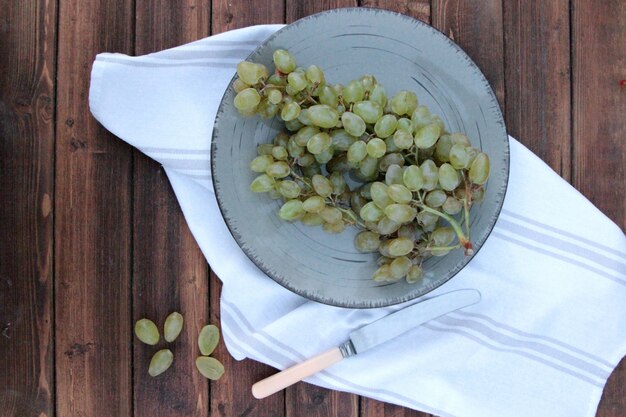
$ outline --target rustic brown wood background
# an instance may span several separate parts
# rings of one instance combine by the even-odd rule
[[[356,5],[389,8],[428,22],[459,43],[487,75],[504,111],[508,129],[624,229],[626,225],[626,88],[620,88],[619,80],[626,78],[626,3],[622,0],[553,0],[549,1],[503,0],[422,0],[418,1],[366,0],[254,0],[8,0],[0,2],[0,358],[0,416],[153,417],[163,416],[374,417],[426,416],[420,413],[352,395],[322,389],[301,383],[263,401],[253,400],[249,391],[251,383],[272,373],[272,369],[252,361],[234,362],[221,344],[215,355],[226,364],[227,372],[219,382],[209,384],[192,369],[198,330],[206,322],[219,323],[219,282],[211,273],[186,225],[163,171],[158,165],[105,131],[90,115],[87,102],[90,68],[95,55],[102,51],[145,54],[246,25],[289,22],[326,9]],[[177,362],[164,378],[147,377],[148,350],[133,340],[132,323],[145,315],[161,323],[173,309],[185,314],[186,329],[176,343]],[[626,416],[626,364],[624,360],[608,382],[597,416],[604,417]]]

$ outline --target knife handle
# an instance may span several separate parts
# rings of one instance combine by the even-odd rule
[[[252,393],[255,398],[259,399],[264,398],[277,392],[342,360],[343,356],[339,348],[335,347],[325,352],[275,374],[256,383],[252,387]]]

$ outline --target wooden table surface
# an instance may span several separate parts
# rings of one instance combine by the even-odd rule
[[[210,384],[193,369],[198,331],[204,323],[219,323],[220,286],[190,234],[162,168],[109,133],[91,117],[87,104],[90,70],[95,54],[102,51],[142,55],[250,24],[288,22],[325,9],[358,5],[356,0],[283,1],[265,0],[23,0],[2,2],[0,9],[0,359],[0,416],[153,417],[163,416],[374,417],[425,416],[416,412],[353,395],[325,390],[301,383],[263,401],[252,399],[249,385],[274,370],[250,360],[234,362],[221,343],[215,354],[228,369],[222,380]],[[626,225],[626,87],[619,87],[626,74],[626,4],[623,0],[477,1],[450,0],[390,1],[363,0],[359,5],[389,8],[428,22],[459,43],[484,71],[500,101],[510,131],[624,229]],[[133,321],[146,316],[160,323],[173,310],[182,311],[188,324],[175,346],[177,359],[169,373],[155,379],[146,376],[151,351],[132,338]],[[624,360],[610,378],[597,415],[603,417],[626,416],[626,364]]]

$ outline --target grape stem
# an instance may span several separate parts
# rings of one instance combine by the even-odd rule
[[[365,224],[361,222],[353,211],[339,207],[335,205],[336,208],[346,215],[353,221],[361,227],[365,229],[367,228]]]
[[[465,250],[465,255],[469,256],[474,254],[473,245],[466,236],[458,222],[454,218],[447,214],[434,209],[414,200],[414,201],[418,207],[425,211],[441,217],[447,221],[456,233],[459,240],[460,244]]]

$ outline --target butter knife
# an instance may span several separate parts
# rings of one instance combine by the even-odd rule
[[[262,380],[252,385],[252,393],[255,398],[261,399],[277,392],[338,362],[384,343],[424,323],[453,311],[478,303],[481,298],[480,292],[472,289],[454,291],[428,299],[397,311],[377,320],[350,333],[348,341],[323,353]]]

